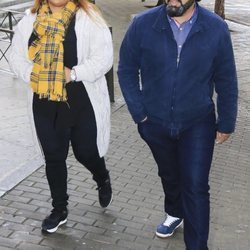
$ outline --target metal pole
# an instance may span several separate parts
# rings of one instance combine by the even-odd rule
[[[111,102],[115,102],[114,95],[114,80],[113,65],[112,67],[105,75],[106,80],[109,94],[110,100]],[[94,5],[96,1],[95,0],[91,0],[89,1],[93,3]],[[111,34],[112,36],[112,27],[109,27]]]
[[[13,28],[12,17],[12,14],[9,10],[8,14],[9,24],[9,28],[12,32]],[[11,42],[12,41],[13,35],[11,32],[10,37]]]
[[[110,100],[111,102],[115,102],[114,95],[114,84],[113,71],[113,67],[112,67],[109,72],[105,75],[107,83],[109,94]]]
[[[106,78],[109,94],[110,100],[111,102],[115,102],[114,95],[114,80],[113,65],[112,68],[108,71],[110,72],[107,72],[105,76]],[[112,27],[109,27],[111,34],[112,36]]]
[[[115,102],[114,93],[114,80],[113,65],[112,67],[105,75],[106,80],[109,94],[110,100],[111,102]],[[110,25],[109,28],[112,36],[112,28]],[[94,5],[96,1],[94,0],[90,0]]]

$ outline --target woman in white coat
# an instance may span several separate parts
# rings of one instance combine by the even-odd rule
[[[30,84],[33,93],[33,114],[35,127],[44,155],[46,167],[46,173],[51,193],[53,208],[50,215],[45,218],[42,223],[42,230],[50,233],[55,232],[60,225],[66,223],[68,214],[67,173],[66,161],[70,141],[76,159],[90,171],[97,184],[100,205],[105,208],[111,203],[112,195],[109,172],[106,168],[104,158],[108,148],[110,129],[110,102],[104,74],[111,68],[113,61],[113,52],[111,35],[107,26],[96,7],[86,0],[35,0],[32,9],[28,11],[24,17],[17,26],[13,40],[9,61],[13,72],[24,81]]]

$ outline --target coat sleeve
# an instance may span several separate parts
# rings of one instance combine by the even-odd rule
[[[83,63],[74,67],[77,77],[77,81],[89,82],[92,83],[96,81],[100,78],[104,76],[111,68],[113,64],[113,47],[111,34],[107,25],[95,23],[95,20],[90,20],[90,40],[89,44],[90,44],[89,54]]]
[[[118,70],[119,83],[121,87],[122,92],[126,102],[129,110],[135,123],[139,123],[141,121],[147,116],[142,100],[142,93],[140,87],[140,80],[139,76],[140,64],[140,47],[139,36],[137,31],[137,27],[136,16],[128,29],[128,30],[125,36],[120,49],[120,54]]]
[[[27,17],[26,15],[18,24],[16,27],[12,42],[11,49],[10,47],[9,64],[12,71],[17,77],[22,79],[24,82],[29,83],[30,81],[30,77],[32,70],[33,66],[33,62],[32,61],[28,59],[27,51],[28,47],[27,49],[28,44],[26,44],[27,39],[25,39],[24,34],[21,30],[25,30],[24,25],[25,27],[25,21]]]
[[[221,33],[221,39],[217,57],[215,61],[215,72],[214,76],[215,88],[217,95],[217,104],[218,120],[217,118],[218,131],[224,133],[230,133],[234,132],[235,128],[237,113],[238,86],[237,81],[236,69],[230,33],[226,24],[225,25],[224,29]]]

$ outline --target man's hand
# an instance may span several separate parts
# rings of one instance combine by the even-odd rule
[[[146,121],[148,119],[147,116],[142,120],[139,122],[142,123]]]
[[[65,74],[65,78],[66,82],[67,83],[71,82],[71,78],[70,75],[71,69],[70,69],[66,67],[64,67]]]
[[[229,139],[227,138],[229,138],[231,134],[227,134],[219,132],[217,132],[216,139],[216,144],[221,144],[227,140]]]

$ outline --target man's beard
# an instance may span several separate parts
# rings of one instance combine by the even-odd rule
[[[183,15],[193,4],[196,1],[194,0],[189,0],[187,3],[183,4],[181,0],[177,0],[179,1],[181,5],[179,7],[173,6],[169,6],[167,2],[166,5],[166,9],[168,16],[173,17],[179,17]]]

